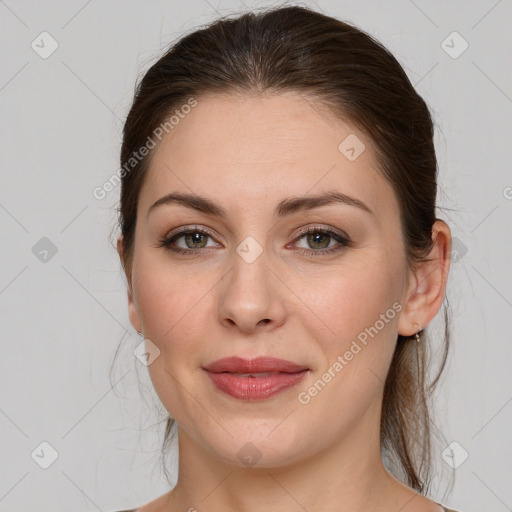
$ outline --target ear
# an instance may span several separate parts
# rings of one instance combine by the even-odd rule
[[[432,237],[434,244],[428,256],[431,261],[419,264],[418,268],[409,275],[409,285],[402,303],[403,307],[398,324],[398,334],[405,336],[415,335],[420,329],[424,329],[436,315],[440,308],[444,299],[447,280],[450,264],[451,248],[452,242],[450,229],[444,221],[437,219],[432,228]]]
[[[121,262],[123,268],[125,272],[125,276],[127,277],[127,286],[128,308],[129,318],[131,324],[137,332],[143,332],[142,325],[137,307],[134,300],[133,296],[133,292],[131,278],[127,275],[125,266],[125,262],[123,252],[123,238],[121,234],[117,241],[117,249]]]

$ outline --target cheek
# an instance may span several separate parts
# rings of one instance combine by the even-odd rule
[[[214,324],[218,321],[218,289],[223,273],[205,269],[198,269],[198,265],[179,265],[173,264],[160,254],[153,255],[148,253],[140,255],[137,268],[142,270],[134,275],[134,286],[136,291],[138,307],[144,327],[145,337],[152,341],[160,351],[160,356],[148,367],[155,387],[163,402],[174,408],[187,399],[186,392],[179,401],[183,385],[189,389],[194,386],[190,381],[196,378],[201,366],[215,357],[215,351],[220,341]]]
[[[203,301],[208,302],[208,291],[214,287],[214,280],[208,278],[209,274],[202,272],[190,272],[178,266],[170,264],[162,256],[141,255],[135,267],[134,288],[136,293],[138,308],[149,336],[150,333],[154,338],[157,344],[165,342],[166,338],[185,328],[189,329],[189,335],[193,336],[193,329],[199,326],[190,319],[204,308]]]
[[[213,291],[215,282],[202,272],[200,278],[197,273],[185,272],[155,259],[140,257],[140,268],[145,271],[134,275],[134,288],[136,292],[138,307],[144,327],[144,336],[158,347],[160,354],[148,367],[149,374],[155,390],[161,401],[172,417],[180,423],[187,424],[188,418],[194,418],[201,415],[201,411],[196,402],[190,399],[190,390],[194,388],[194,383],[198,376],[198,366],[209,358],[206,350],[209,345],[206,337],[209,323],[206,317],[212,314],[212,295],[209,290]]]
[[[317,276],[313,279],[303,281],[303,290],[298,294],[317,316],[317,321],[324,325],[324,328],[337,343],[355,338],[359,333],[372,326],[379,320],[381,314],[385,315],[399,297],[398,289],[394,269],[387,266],[381,259],[373,258],[356,265],[348,265],[324,276]],[[386,316],[386,327],[395,322],[396,314],[394,309]],[[380,321],[377,327],[382,328]]]
[[[322,382],[318,386],[319,403],[324,403],[325,407],[330,403],[346,409],[348,402],[354,414],[373,400],[382,389],[394,350],[399,313],[402,307],[398,300],[400,296],[395,272],[397,269],[390,267],[388,262],[376,258],[369,264],[351,266],[350,271],[337,273],[337,277],[322,281],[322,293],[308,294],[309,305],[321,320],[310,324],[310,336],[316,339],[322,352],[322,365],[318,369],[317,378],[327,383],[324,389]],[[318,335],[319,328],[327,334],[324,336]]]

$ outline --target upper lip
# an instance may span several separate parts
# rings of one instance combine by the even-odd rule
[[[216,373],[226,372],[233,373],[239,373],[243,374],[250,373],[276,372],[291,373],[295,373],[310,369],[306,366],[302,365],[286,360],[269,357],[260,357],[253,359],[246,359],[235,356],[217,360],[203,368],[209,372]]]

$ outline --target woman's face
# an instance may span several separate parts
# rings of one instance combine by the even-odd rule
[[[286,93],[265,98],[225,96],[198,97],[198,103],[163,139],[152,155],[151,165],[139,198],[129,308],[131,322],[161,353],[148,367],[158,397],[195,447],[218,459],[240,466],[251,458],[262,466],[276,467],[295,462],[356,436],[378,442],[379,417],[383,387],[398,334],[400,313],[410,290],[397,200],[390,184],[380,175],[371,141],[352,126],[327,116],[298,94]],[[307,369],[299,375],[240,377],[242,370],[215,376],[216,381],[229,382],[227,392],[216,388],[213,375],[204,369],[219,359],[234,356],[249,360],[260,357],[283,359]],[[206,211],[202,202],[164,201],[152,205],[169,194],[198,195],[219,211]],[[351,199],[315,201],[310,199],[333,194]],[[192,233],[176,235],[187,228]],[[311,227],[311,234],[300,232]]]

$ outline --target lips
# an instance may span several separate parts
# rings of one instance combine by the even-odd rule
[[[310,368],[286,360],[264,357],[248,360],[237,357],[231,357],[218,360],[204,368],[213,384],[217,390],[234,398],[242,400],[260,400],[269,398],[285,390],[296,386],[307,374]]]
[[[205,367],[206,370],[212,373],[220,373],[224,372],[242,374],[240,375],[250,374],[254,375],[264,373],[295,373],[310,369],[306,366],[297,364],[286,360],[269,357],[260,357],[250,360],[245,359],[238,357],[228,357],[216,361]]]

